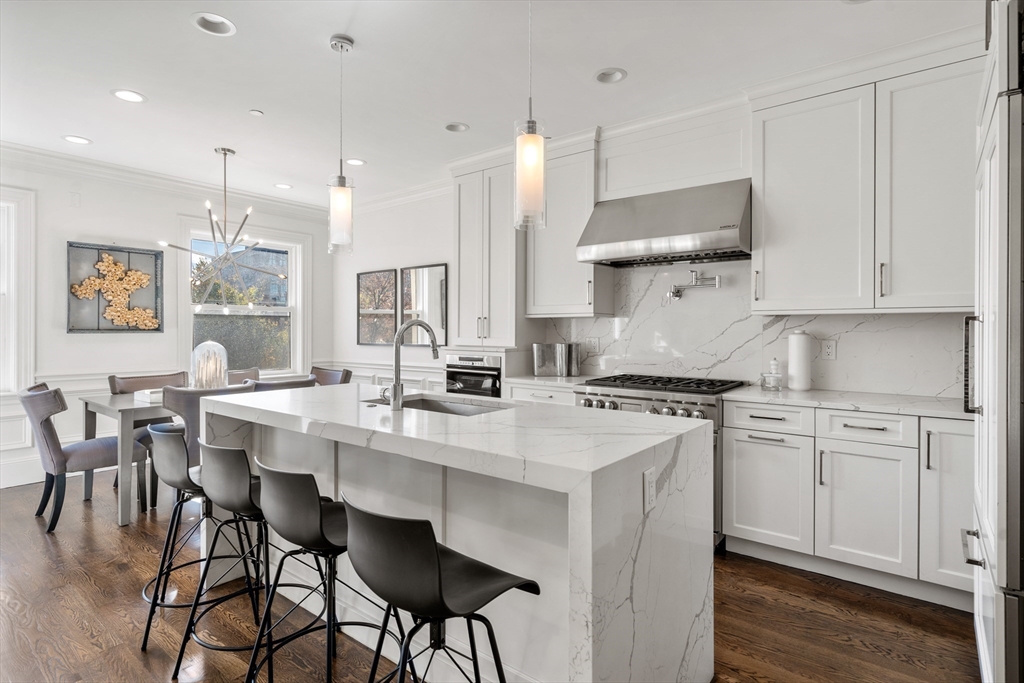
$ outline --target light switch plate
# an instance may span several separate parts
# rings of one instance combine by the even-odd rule
[[[654,466],[643,472],[643,511],[645,515],[650,512],[655,508],[656,490],[656,479]]]

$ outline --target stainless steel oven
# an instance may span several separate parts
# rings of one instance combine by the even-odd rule
[[[501,356],[496,356],[459,354],[446,356],[446,392],[451,393],[500,398],[501,394]]]

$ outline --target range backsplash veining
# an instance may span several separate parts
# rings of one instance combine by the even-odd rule
[[[827,362],[816,356],[812,365],[813,388],[821,389],[954,397],[962,396],[963,315],[955,313],[922,314],[820,315],[763,316],[750,313],[750,262],[721,263],[617,269],[615,283],[616,317],[550,320],[546,342],[581,342],[584,353],[581,371],[585,374],[637,373],[678,376],[682,375],[756,381],[774,356],[786,367],[788,332],[803,328],[818,339],[837,339],[837,360]],[[666,297],[671,285],[688,282],[690,269],[699,270],[703,276],[722,275],[722,288],[689,290],[676,302]],[[586,352],[585,343],[587,337],[598,337],[599,352]]]

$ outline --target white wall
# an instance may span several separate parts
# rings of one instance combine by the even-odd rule
[[[36,192],[35,317],[35,379],[63,389],[70,408],[56,421],[62,441],[69,442],[82,438],[83,411],[78,396],[107,391],[108,374],[150,374],[187,369],[191,346],[190,319],[185,308],[187,285],[179,279],[178,258],[188,258],[169,249],[164,250],[164,316],[162,333],[67,334],[66,330],[67,274],[66,241],[158,248],[156,240],[184,241],[182,217],[203,217],[206,198],[218,205],[219,189],[123,168],[19,147],[4,147],[0,156],[0,183]],[[229,186],[229,210],[240,218],[248,205],[255,207],[245,230],[255,233],[260,227],[313,236],[312,253],[304,256],[313,271],[308,315],[312,316],[311,355],[304,363],[331,359],[334,309],[332,260],[327,253],[326,210],[253,196],[233,197]],[[22,414],[15,398],[7,396],[0,404],[5,420],[4,441],[0,445],[0,487],[41,480],[43,473],[34,450],[18,439],[23,431],[12,428],[12,417]],[[101,417],[97,430],[111,432],[114,423]]]

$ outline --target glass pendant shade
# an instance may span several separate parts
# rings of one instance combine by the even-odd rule
[[[329,253],[334,253],[338,251],[351,252],[353,247],[353,216],[352,212],[353,202],[353,183],[343,176],[333,176],[331,182],[329,204]]]
[[[534,120],[516,121],[514,184],[515,191],[513,224],[516,230],[534,230],[546,228],[545,170],[545,139],[542,134],[543,128]]]

